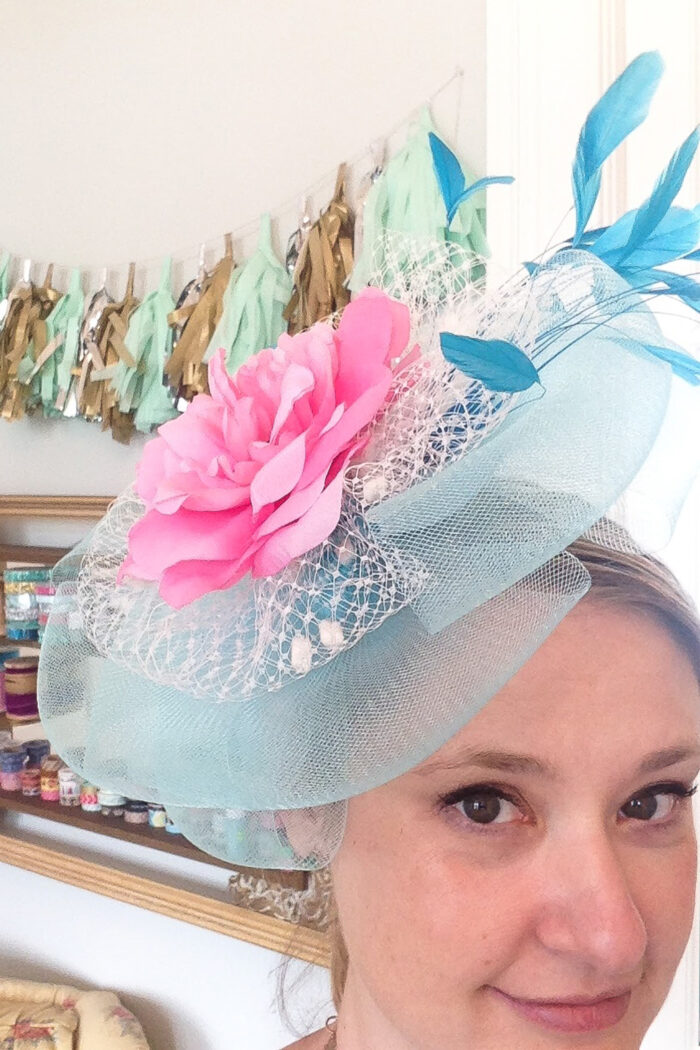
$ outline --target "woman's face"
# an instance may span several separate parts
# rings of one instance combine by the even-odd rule
[[[524,667],[463,730],[420,766],[387,784],[349,801],[346,837],[332,867],[338,909],[350,957],[349,976],[339,1022],[340,1046],[421,1050],[565,1050],[636,1050],[668,991],[691,929],[696,877],[696,844],[689,792],[700,767],[700,695],[690,661],[661,626],[646,616],[588,598],[570,614]]]

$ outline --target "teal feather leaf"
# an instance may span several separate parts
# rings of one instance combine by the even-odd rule
[[[493,176],[483,178],[478,180],[460,194],[453,202],[448,211],[448,223],[452,222],[460,205],[470,198],[476,193],[488,186],[496,184],[510,185],[515,181],[513,176]]]
[[[649,198],[638,210],[626,245],[619,262],[624,261],[638,248],[645,244],[669,212],[672,204],[681,188],[698,148],[700,140],[700,129],[696,127],[674,154],[668,165],[659,178]]]
[[[664,361],[670,365],[675,375],[694,386],[700,385],[700,361],[682,352],[666,347],[645,345],[645,350],[653,356]]]
[[[700,206],[690,209],[671,206],[645,239],[629,252],[628,247],[640,209],[635,209],[627,213],[597,236],[586,235],[587,240],[583,246],[619,272],[624,268],[653,267],[688,257],[688,253],[697,247],[700,237]]]
[[[573,243],[578,244],[589,220],[599,193],[602,165],[627,136],[641,124],[647,116],[650,103],[663,72],[663,61],[657,51],[639,54],[613,83],[589,113],[579,136],[573,170],[573,186],[576,216],[576,228]]]
[[[460,163],[457,157],[441,139],[432,130],[428,136],[436,174],[447,212],[449,213],[453,203],[465,189],[466,180]]]
[[[526,390],[539,381],[539,374],[529,357],[515,345],[507,341],[496,339],[483,339],[446,332],[440,332],[441,348],[446,360],[468,376],[483,383],[488,389],[500,392],[517,392]]]
[[[448,226],[452,223],[459,207],[476,193],[492,184],[511,184],[514,180],[512,176],[498,176],[482,178],[466,188],[466,179],[458,158],[440,138],[432,130],[428,135],[436,175],[447,213]]]
[[[654,296],[675,296],[695,311],[700,313],[700,282],[695,278],[691,276],[653,268],[646,269],[621,269],[620,274],[629,284]]]

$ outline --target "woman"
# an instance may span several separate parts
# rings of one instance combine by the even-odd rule
[[[677,592],[625,533],[603,518],[624,492],[647,496],[643,464],[679,423],[673,391],[700,378],[698,362],[663,337],[646,301],[672,293],[694,303],[695,281],[654,270],[657,262],[691,255],[700,240],[700,216],[670,206],[698,143],[688,139],[646,204],[603,231],[589,228],[603,161],[643,118],[660,73],[658,55],[637,58],[593,109],[582,132],[574,170],[576,234],[490,297],[473,285],[474,259],[458,250],[446,227],[439,242],[386,243],[384,271],[346,307],[338,324],[320,323],[259,353],[229,377],[222,352],[209,363],[210,395],[200,395],[146,447],[134,491],[123,494],[76,555],[66,561],[42,648],[39,682],[41,715],[57,752],[92,782],[165,805],[179,828],[201,848],[238,865],[313,870],[331,863],[340,923],[334,973],[339,1026],[301,1044],[343,1050],[491,1050],[578,1046],[635,1049],[664,997],[688,935],[694,880],[694,842],[687,797],[698,767],[697,626]],[[432,134],[429,140],[449,222],[467,195],[454,155]]]
[[[647,556],[615,554],[587,541],[571,548],[592,573],[592,589],[513,678],[470,723],[427,760],[391,782],[349,801],[345,839],[331,866],[339,922],[333,936],[332,984],[339,1015],[336,1024],[292,1045],[297,1050],[386,1048],[390,1050],[484,1050],[586,1047],[597,1050],[636,1050],[665,998],[690,933],[696,887],[696,845],[690,798],[700,765],[700,626],[693,610],[668,571]]]

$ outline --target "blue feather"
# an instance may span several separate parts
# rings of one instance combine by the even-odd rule
[[[440,342],[443,353],[447,361],[455,366],[468,376],[481,382],[490,390],[513,393],[528,389],[534,384],[539,382],[539,374],[529,357],[515,345],[507,341],[495,339],[490,340],[458,335],[448,332],[440,332]]]
[[[499,184],[508,185],[514,182],[514,176],[494,176],[480,179],[462,192],[453,202],[448,211],[448,222],[450,225],[455,216],[460,205],[467,200],[474,194],[490,185]]]
[[[635,209],[627,213],[597,236],[586,233],[584,246],[614,269],[621,271],[624,263],[624,269],[639,267],[647,268],[672,262],[685,256],[695,248],[700,240],[700,206],[690,209],[671,206],[645,239],[629,252],[629,245],[640,209]]]
[[[700,141],[700,129],[696,128],[673,155],[668,165],[659,178],[648,200],[639,208],[626,245],[618,262],[622,262],[647,241],[663,221],[682,186]]]
[[[653,296],[675,296],[697,312],[700,312],[700,282],[695,278],[691,276],[653,268],[647,269],[621,269],[620,274],[631,285],[649,293]]]
[[[492,184],[511,184],[514,180],[512,176],[499,176],[480,179],[467,188],[466,179],[458,159],[445,143],[433,132],[429,132],[429,140],[436,174],[447,213],[448,227],[452,222],[460,205],[477,192]]]
[[[700,361],[681,352],[665,347],[644,345],[645,350],[654,356],[670,364],[674,374],[692,385],[700,385]]]
[[[605,161],[628,135],[643,122],[647,115],[650,103],[663,71],[663,63],[657,51],[640,54],[612,84],[590,112],[580,133],[573,169],[573,185],[576,213],[576,230],[573,243],[578,244],[592,213],[600,189],[601,167]]]
[[[428,135],[432,154],[435,171],[448,215],[453,203],[465,189],[466,181],[459,160],[449,148],[432,130]]]

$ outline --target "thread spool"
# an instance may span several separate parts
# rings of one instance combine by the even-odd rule
[[[158,829],[164,829],[166,825],[166,815],[164,807],[161,805],[153,803],[148,803],[148,822],[151,827]]]
[[[124,796],[107,789],[100,789],[98,792],[98,799],[101,809],[102,815],[106,817],[123,817],[125,806],[127,801]]]
[[[58,770],[59,792],[59,801],[61,806],[70,807],[79,807],[81,803],[81,796],[82,778],[66,766]]]
[[[14,646],[0,645],[0,713],[6,712],[5,692],[4,683],[5,679],[4,664],[6,660],[11,659],[19,658],[19,648]]]
[[[148,809],[148,805],[145,801],[131,800],[126,803],[124,811],[124,820],[129,823],[134,824],[147,824],[149,820]]]
[[[38,797],[41,793],[41,772],[39,768],[35,767],[25,767],[20,773],[21,789],[22,795],[26,797]]]
[[[83,783],[80,796],[80,803],[81,807],[84,812],[100,812],[101,808],[97,786],[87,783]]]
[[[24,747],[20,745],[9,745],[0,750],[0,789],[5,791],[18,792],[22,789],[21,777],[26,761],[26,752]]]
[[[26,742],[25,747],[27,754],[29,767],[33,767],[40,768],[43,761],[50,753],[50,744],[48,740],[42,739],[37,739]]]
[[[51,802],[60,802],[59,770],[63,768],[64,764],[58,756],[54,755],[49,755],[43,761],[41,767],[41,797],[44,801]]]
[[[37,695],[37,681],[38,657],[21,657],[13,659],[6,660],[4,666],[5,677],[4,684],[6,712],[9,719],[20,722],[38,719]]]
[[[5,631],[8,638],[16,640],[37,640],[39,624],[38,617],[38,604],[36,592],[36,584],[49,584],[52,570],[48,567],[33,567],[35,568],[9,569],[4,571],[5,617],[6,623]]]
[[[55,589],[52,583],[37,583],[35,589],[37,601],[38,639],[42,640],[55,595]]]

